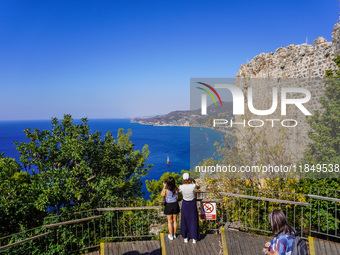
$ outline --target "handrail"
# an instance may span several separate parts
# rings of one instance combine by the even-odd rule
[[[0,250],[4,250],[11,247],[27,242],[33,240],[49,235],[52,232],[47,232],[45,233],[31,237],[17,242],[3,246],[0,247]]]
[[[311,206],[311,203],[296,202],[294,201],[284,200],[269,198],[259,197],[246,195],[231,193],[219,192],[219,194],[226,196],[238,197],[251,199],[258,200],[273,202],[283,203],[288,204],[300,205],[305,206]]]
[[[78,214],[91,212],[97,210],[95,209],[88,209],[90,210],[85,210],[74,212],[69,213],[66,215],[73,215]],[[55,215],[57,216],[53,216],[45,217],[44,220],[49,219],[57,218],[61,216],[65,216],[63,215]]]
[[[311,198],[323,200],[328,201],[336,202],[340,203],[340,199],[328,197],[320,196],[316,195],[312,195],[308,194],[310,195],[306,195]]]
[[[20,234],[28,232],[42,228],[42,226],[38,226],[40,227],[37,227],[30,229],[19,232],[12,234],[6,236],[0,237],[0,241],[3,239],[11,237],[11,236]]]
[[[97,216],[90,217],[74,220],[72,220],[63,222],[55,223],[47,225],[42,226],[45,228],[50,228],[62,225],[66,225],[70,224],[77,223],[85,221],[88,221],[94,219],[100,218],[104,215],[101,215]]]
[[[162,208],[162,206],[147,206],[143,207],[115,207],[101,208],[97,208],[97,211],[116,211],[133,210],[145,210],[158,209],[158,210]]]
[[[335,189],[320,187],[314,186],[310,186],[310,190],[313,189],[318,189],[332,191],[336,192],[340,192],[340,190],[339,189]]]

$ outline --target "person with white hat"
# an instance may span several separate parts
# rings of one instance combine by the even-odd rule
[[[184,239],[184,242],[187,243],[188,239],[193,239],[193,243],[196,243],[200,236],[199,231],[198,218],[197,203],[195,197],[195,190],[200,188],[200,186],[194,179],[190,177],[188,173],[183,173],[183,184],[179,186],[179,192],[181,192],[183,196],[183,199],[181,211],[181,234]]]

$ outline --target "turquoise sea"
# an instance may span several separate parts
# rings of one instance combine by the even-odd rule
[[[188,170],[197,164],[205,158],[212,156],[213,152],[213,143],[220,137],[211,130],[199,128],[159,126],[142,125],[137,123],[131,123],[129,119],[107,119],[103,120],[95,119],[90,119],[88,123],[92,132],[96,130],[100,131],[104,135],[109,130],[116,137],[118,129],[122,128],[126,131],[131,128],[132,132],[131,140],[134,144],[136,149],[141,150],[144,144],[148,144],[150,152],[147,164],[153,164],[152,168],[149,172],[147,176],[142,179],[143,183],[147,180],[158,179],[165,172],[179,172],[184,169]],[[27,141],[23,130],[27,128],[39,128],[40,130],[47,129],[51,129],[51,120],[40,120],[38,121],[0,121],[0,153],[4,152],[6,156],[14,158],[19,161],[20,155],[15,149],[14,141],[18,142]],[[144,183],[143,190],[145,193],[145,199],[149,196]],[[170,166],[166,163],[168,155],[170,160]],[[80,123],[80,120],[75,120],[74,123]],[[201,148],[205,148],[203,151]]]

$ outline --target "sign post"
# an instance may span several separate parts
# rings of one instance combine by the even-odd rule
[[[201,205],[201,219],[210,220],[216,220],[216,202],[202,202]]]

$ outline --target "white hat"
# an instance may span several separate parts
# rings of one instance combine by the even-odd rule
[[[184,173],[183,176],[183,180],[188,180],[189,178],[189,173]]]

